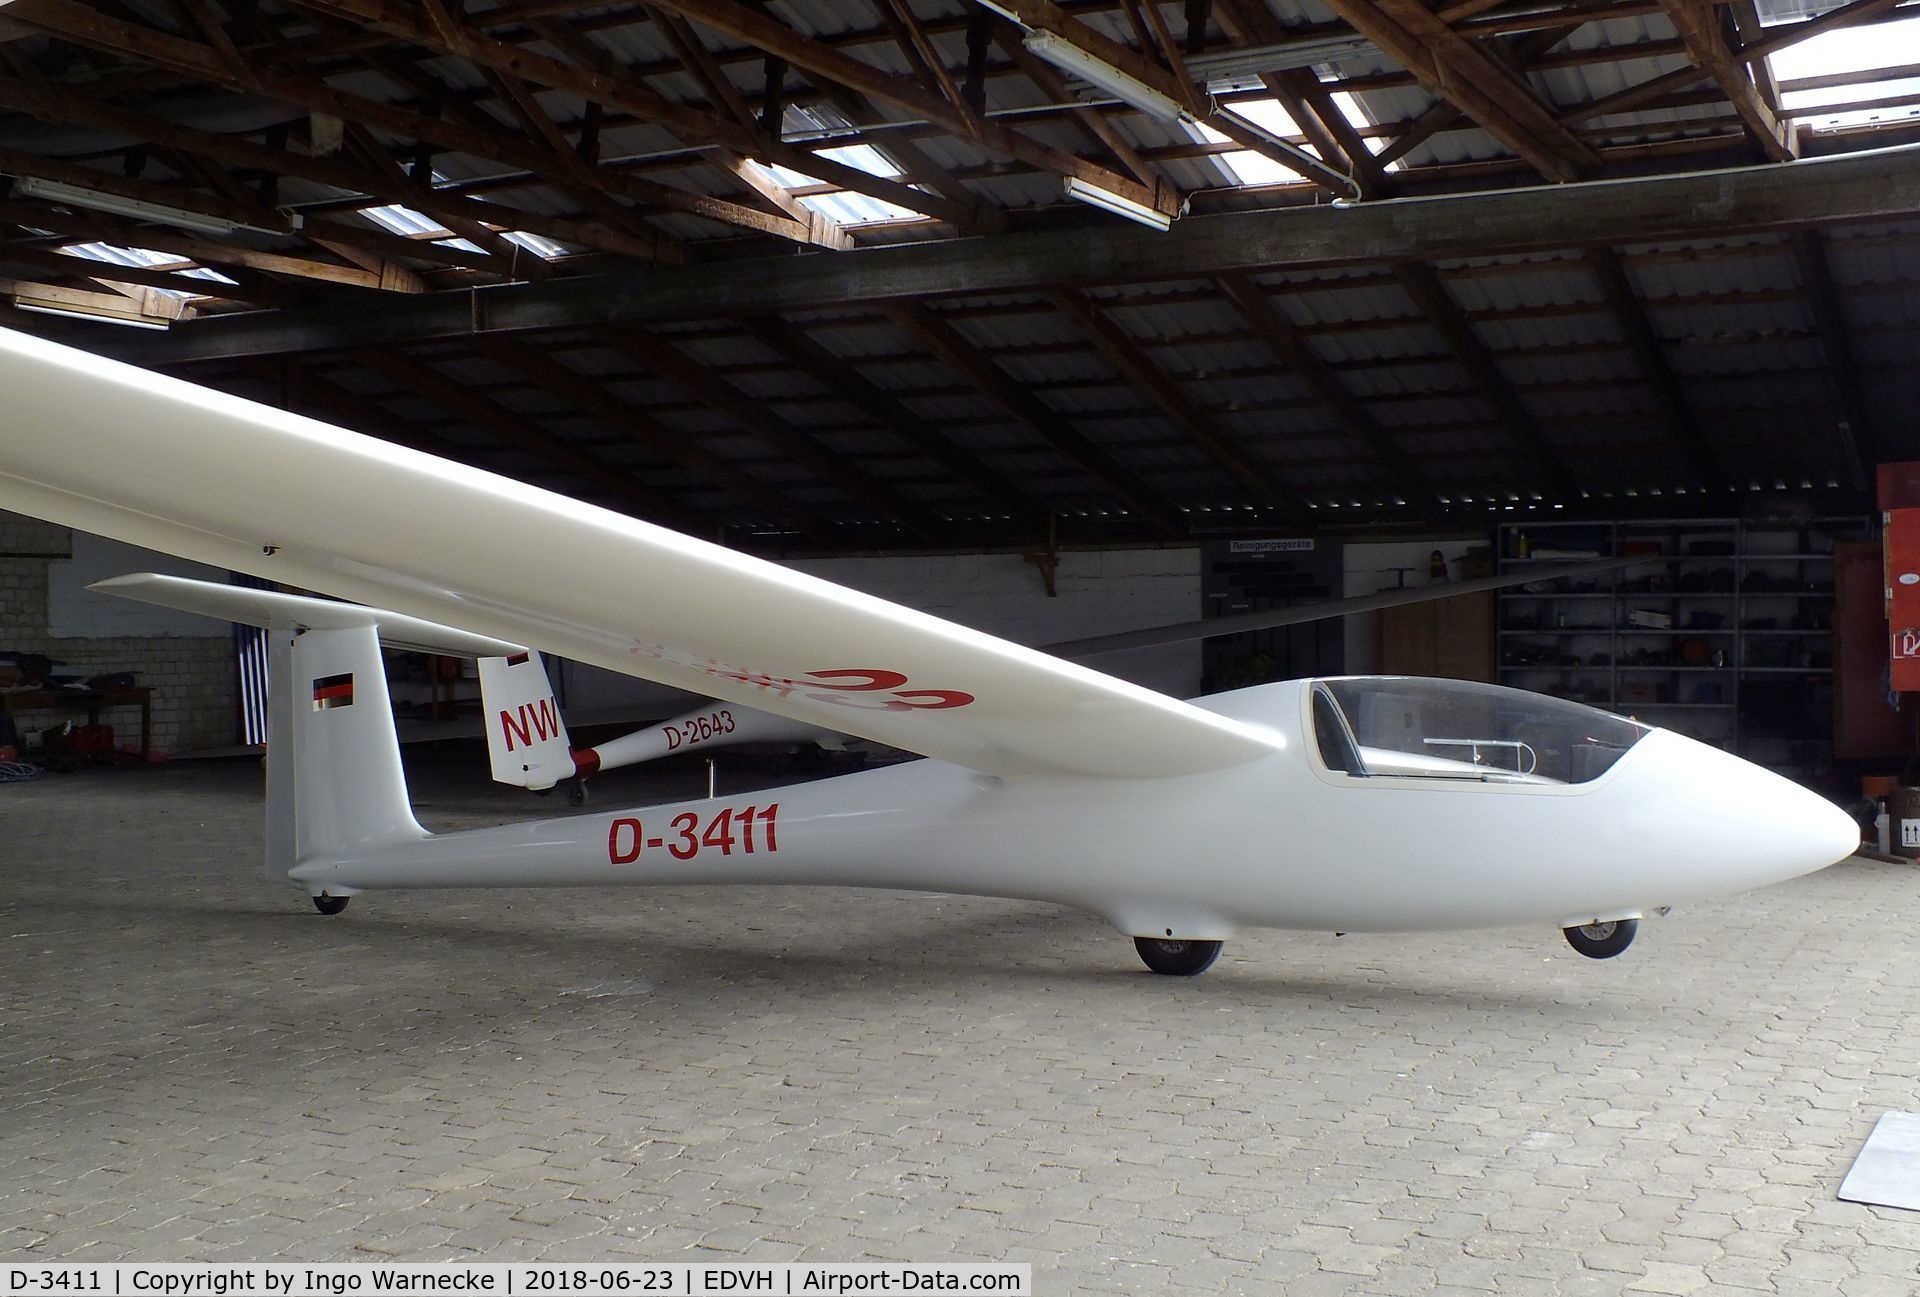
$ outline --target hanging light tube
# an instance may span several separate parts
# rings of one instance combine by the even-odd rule
[[[13,196],[34,198],[177,227],[207,234],[225,234],[244,229],[271,234],[283,234],[287,231],[252,225],[226,218],[31,176],[22,176],[15,179]],[[300,229],[303,217],[293,215],[288,218],[293,229]]]
[[[1188,111],[1178,101],[1090,53],[1078,45],[1052,32],[1034,29],[1024,37],[1022,45],[1034,55],[1107,93],[1153,119],[1170,124],[1180,120]]]
[[[98,323],[107,323],[122,326],[164,331],[170,327],[170,322],[144,317],[134,313],[121,314],[102,311],[93,311],[70,306],[58,305],[24,295],[17,295],[12,299],[15,310]]]
[[[1066,196],[1150,227],[1161,232],[1168,232],[1172,220],[1169,215],[1154,208],[1074,177],[1065,178]]]

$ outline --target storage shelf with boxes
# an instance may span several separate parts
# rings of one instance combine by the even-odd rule
[[[1628,713],[1725,748],[1799,779],[1817,778],[1831,766],[1833,543],[1868,532],[1868,518],[1844,517],[1774,525],[1733,519],[1511,524],[1500,530],[1501,570],[1523,573],[1530,564],[1609,555],[1642,556],[1647,561],[1610,574],[1524,585],[1500,593],[1500,682]]]

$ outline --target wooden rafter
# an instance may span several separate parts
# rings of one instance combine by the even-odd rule
[[[607,392],[605,388],[541,350],[516,339],[480,335],[468,340],[473,349],[579,410],[604,422],[609,428],[655,454],[676,463],[761,513],[819,541],[832,539],[817,517],[759,479],[701,446],[694,440],[660,424],[641,410]]]
[[[1798,140],[1791,128],[1782,121],[1754,81],[1747,66],[1734,51],[1737,38],[1730,39],[1722,8],[1706,0],[1662,0],[1664,11],[1680,35],[1695,66],[1711,77],[1728,99],[1740,121],[1767,158],[1774,161],[1788,161],[1798,156]]]
[[[743,316],[742,323],[756,340],[839,399],[848,403],[919,455],[940,466],[971,488],[990,509],[1007,509],[1029,525],[1035,523],[1047,511],[1010,480],[990,471],[979,459],[951,441],[944,434],[862,373],[858,366],[837,355],[804,331],[775,316]]]
[[[728,380],[668,340],[642,329],[601,330],[597,336],[669,384],[674,386],[830,484],[927,542],[937,539],[943,528],[921,505],[907,499],[853,461],[833,455],[767,405],[738,390]]]
[[[1203,123],[1238,145],[1292,170],[1340,196],[1353,196],[1358,188],[1347,174],[1305,151],[1283,143],[1251,121],[1216,105],[1192,80],[1154,5],[1145,7],[1143,19],[1131,5],[1126,11],[1135,16],[1139,49],[1114,41],[1050,0],[1007,0],[1006,7],[1024,27],[1062,39],[1181,106],[1192,121]],[[1144,51],[1156,47],[1175,67],[1165,66]]]
[[[1451,28],[1419,0],[1326,0],[1328,7],[1406,68],[1435,97],[1452,104],[1551,180],[1576,180],[1599,162],[1596,153],[1557,121],[1553,111],[1522,79],[1473,40]]]
[[[1619,256],[1612,247],[1598,247],[1585,252],[1587,265],[1600,287],[1608,308],[1632,351],[1655,398],[1656,407],[1669,434],[1680,447],[1697,484],[1702,485],[1723,481],[1722,470],[1706,439],[1680,381],[1669,360],[1663,339],[1655,328]]]
[[[139,227],[101,214],[19,202],[0,202],[0,221],[48,230],[80,240],[105,242],[118,246],[138,246],[175,255],[207,267],[252,270],[299,279],[359,288],[414,292],[423,291],[426,286],[408,272],[408,279],[395,280],[389,267],[337,263],[304,256],[263,251],[154,226]]]
[[[1839,293],[1833,278],[1824,238],[1818,231],[1804,230],[1789,236],[1806,299],[1827,361],[1826,373],[1841,415],[1837,428],[1845,478],[1856,490],[1866,491],[1871,485],[1872,466],[1879,461],[1881,447],[1865,399]]]
[[[652,0],[656,4],[788,61],[792,65],[920,115],[958,137],[974,133],[965,117],[936,93],[930,93],[910,79],[895,76],[796,31],[763,12],[731,0]],[[1148,206],[1163,205],[1166,200],[1131,177],[1118,174],[987,118],[978,122],[976,138],[982,147],[1017,159],[1036,169],[1082,180]]]
[[[263,68],[257,73],[262,93],[279,100],[521,168],[566,191],[572,178],[555,172],[546,150],[445,117],[431,116],[339,90],[320,81]],[[30,18],[36,28],[83,45],[137,58],[203,81],[237,87],[229,71],[209,47],[140,25],[108,18],[71,0],[34,0]],[[602,167],[595,173],[598,186],[613,196],[806,242],[808,232],[797,223],[751,208],[650,181],[632,173]],[[678,258],[677,243],[656,230],[649,235],[656,246],[656,257]],[[544,63],[565,68],[552,59]]]
[[[1223,273],[1488,256],[1593,245],[1671,241],[1794,229],[1838,221],[1906,219],[1920,207],[1920,148],[1721,173],[1460,195],[1443,199],[1229,214],[1178,221],[1170,233],[1120,227],[1094,241],[1078,230],[1019,232],[975,245],[944,242],[818,257],[767,257],[651,271],[645,277],[612,275],[492,289],[481,304],[436,295],[394,300],[385,311],[362,318],[302,310],[249,319],[204,319],[170,337],[114,339],[114,353],[154,362],[466,336],[477,330],[508,333],[589,323],[650,323],[820,308],[853,303],[1033,292],[1038,285],[1090,286],[1190,279]]]
[[[437,405],[501,441],[559,469],[579,482],[583,496],[611,498],[638,516],[696,534],[709,530],[712,522],[665,499],[639,482],[633,475],[598,458],[576,444],[546,431],[521,413],[509,411],[447,375],[431,362],[390,351],[366,349],[348,354],[349,360],[380,375],[403,391]]]
[[[1394,267],[1397,278],[1421,315],[1442,339],[1479,395],[1494,412],[1507,432],[1532,462],[1539,486],[1563,503],[1577,499],[1577,488],[1559,455],[1501,371],[1491,352],[1486,348],[1432,266],[1424,262],[1403,262]]]
[[[1160,188],[1167,184],[1156,167],[1144,159],[1136,146],[1098,108],[1078,107],[1071,110],[1070,119],[1089,139],[1108,152],[1118,164],[1143,185]],[[1022,45],[1017,29],[1005,23],[995,23],[993,29],[995,37],[1009,57],[1050,101],[1065,102],[1071,101],[1071,93],[1062,75],[1050,65],[1039,59]]]
[[[759,158],[805,171],[825,181],[949,221],[964,222],[970,213],[906,185],[783,145],[764,129],[756,131],[724,117],[671,100],[611,62],[605,68],[558,60],[488,36],[462,19],[435,23],[416,9],[393,0],[300,0],[304,7],[359,21],[433,50],[459,56],[494,73],[573,94],[587,101],[617,108],[668,129],[697,147],[719,146],[741,156]],[[706,209],[690,213],[726,220],[727,209],[737,209],[731,222],[803,242],[815,241],[815,223],[774,217],[667,186],[654,186],[654,204],[685,211],[690,201]],[[634,177],[600,168],[594,172],[602,185],[614,184],[609,176],[634,184]],[[755,219],[737,219],[741,211],[753,212]],[[560,25],[552,23],[546,33],[553,38]]]
[[[1261,286],[1248,275],[1232,274],[1216,277],[1214,283],[1246,321],[1252,330],[1320,402],[1334,413],[1346,433],[1364,446],[1386,479],[1414,510],[1430,521],[1440,521],[1442,505],[1422,471],[1317,353],[1303,330],[1282,315]]]
[[[993,359],[925,306],[915,303],[893,303],[884,308],[888,317],[983,396],[989,398],[1098,482],[1119,501],[1163,533],[1178,536],[1186,531],[1175,509],[1156,490],[1001,369]]]
[[[1214,422],[1212,415],[1189,396],[1178,382],[1094,301],[1081,292],[1063,289],[1048,293],[1048,299],[1096,349],[1113,369],[1157,410],[1247,491],[1255,502],[1274,509],[1289,522],[1305,526],[1309,514],[1298,494],[1280,481],[1272,471],[1252,457]]]

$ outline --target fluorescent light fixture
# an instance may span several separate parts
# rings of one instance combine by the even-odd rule
[[[224,234],[243,229],[279,235],[286,231],[248,225],[221,217],[31,176],[16,178],[13,188],[13,196],[35,198],[211,234]],[[302,216],[289,216],[292,228],[299,229],[303,222]]]
[[[61,317],[97,323],[108,323],[122,326],[158,330],[169,329],[169,322],[139,315],[136,310],[125,314],[78,309],[70,306],[56,305],[24,295],[15,295],[13,305],[20,311]]]
[[[1028,33],[1022,42],[1025,48],[1040,58],[1098,88],[1148,116],[1166,123],[1178,121],[1187,111],[1176,100],[1095,56],[1076,44],[1052,32],[1035,30]]]
[[[1188,58],[1188,70],[1195,80],[1207,85],[1253,78],[1262,73],[1314,67],[1323,64],[1337,64],[1350,59],[1378,54],[1377,47],[1368,38],[1354,34],[1339,34],[1248,48],[1230,49]]]
[[[1065,181],[1066,196],[1124,217],[1163,232],[1170,230],[1171,217],[1158,210],[1074,177],[1068,177]]]

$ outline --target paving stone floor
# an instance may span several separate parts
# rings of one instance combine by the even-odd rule
[[[1608,964],[1578,958],[1552,929],[1393,937],[1265,932],[1242,938],[1197,981],[1150,976],[1121,937],[1080,915],[1034,905],[900,893],[709,889],[371,894],[329,919],[257,870],[260,770],[239,761],[71,776],[0,787],[0,1259],[179,1260],[490,1259],[1014,1260],[1033,1263],[1039,1293],[1166,1291],[1325,1294],[1713,1292],[1910,1297],[1920,1289],[1920,1215],[1836,1202],[1835,1189],[1877,1116],[1920,1106],[1920,869],[1857,862],[1648,925],[1629,954]],[[568,808],[487,786],[472,753],[415,762],[422,820],[446,830]],[[684,796],[700,772],[605,777],[597,806],[621,792]]]

